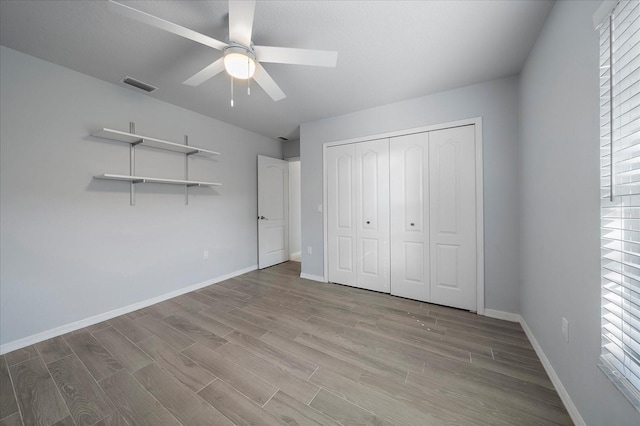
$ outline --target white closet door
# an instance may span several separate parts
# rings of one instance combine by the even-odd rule
[[[331,147],[327,149],[326,156],[328,203],[327,209],[328,219],[328,265],[329,281],[342,284],[356,285],[356,184],[355,180],[356,152],[354,144]]]
[[[475,169],[475,134],[474,125],[429,132],[430,251],[431,255],[430,265],[431,302],[449,306],[472,310],[476,310],[476,222]]]
[[[392,138],[390,142],[390,175],[391,189],[390,193],[391,217],[391,294],[424,301],[430,301],[429,250],[429,178],[428,167],[429,161],[428,132]]]
[[[379,139],[355,144],[357,197],[356,208],[357,239],[356,258],[356,285],[362,288],[389,293],[390,282],[389,261],[390,263],[389,233],[389,139]]]

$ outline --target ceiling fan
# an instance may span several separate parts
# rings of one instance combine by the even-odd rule
[[[254,45],[251,40],[254,15],[256,1],[229,1],[229,42],[226,43],[115,1],[109,0],[109,4],[119,13],[135,20],[224,52],[224,56],[198,72],[182,83],[196,87],[225,70],[233,78],[249,80],[253,78],[275,102],[287,97],[260,63],[274,63],[332,67],[336,66],[337,52],[291,48]],[[233,98],[230,103],[233,107]]]

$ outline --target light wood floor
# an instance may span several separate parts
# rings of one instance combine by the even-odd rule
[[[299,263],[290,262],[261,271],[255,271],[200,290],[0,357],[0,425],[187,425],[274,424],[301,425],[420,425],[443,424],[478,425],[525,425],[572,424],[568,415],[520,325],[447,308],[333,284],[325,284],[299,279]]]

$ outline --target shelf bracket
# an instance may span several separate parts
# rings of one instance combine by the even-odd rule
[[[142,143],[142,139],[138,142],[130,144],[130,175],[133,176],[135,175],[135,145]],[[135,207],[135,183],[137,182],[132,181],[130,185],[130,205]],[[130,126],[129,131],[131,134],[135,134],[135,125],[134,121],[129,123]]]
[[[195,153],[199,152],[196,150],[188,152],[187,153],[186,151],[184,159],[185,158],[184,162],[185,166],[185,180],[189,180],[188,165],[189,156],[194,153]],[[188,197],[189,193],[188,189],[190,185],[185,185],[185,205],[188,205]],[[184,145],[188,147],[188,135],[184,135]]]

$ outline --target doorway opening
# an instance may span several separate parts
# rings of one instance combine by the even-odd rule
[[[300,160],[298,156],[297,158],[286,159],[289,161],[289,252],[289,260],[297,262],[301,262],[301,195]]]

